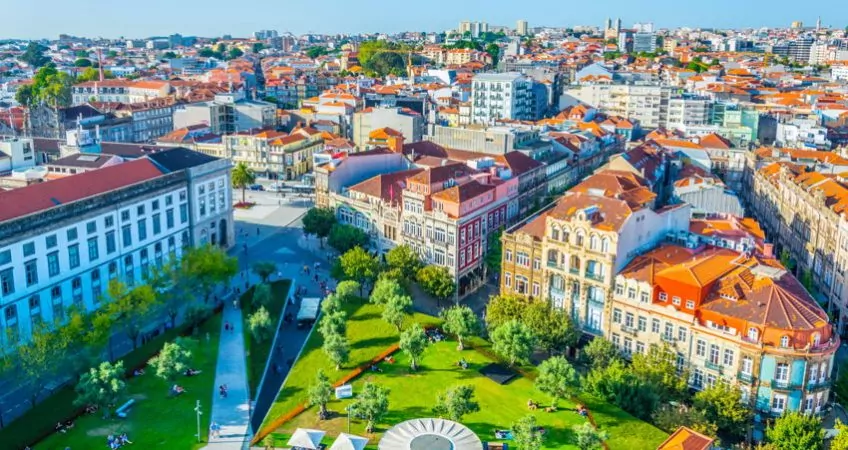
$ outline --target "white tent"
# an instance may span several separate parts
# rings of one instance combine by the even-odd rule
[[[363,437],[353,435],[345,433],[341,433],[333,443],[329,450],[363,450],[368,443],[368,439]]]
[[[294,433],[287,443],[287,445],[304,449],[315,450],[319,448],[321,441],[326,433],[320,430],[298,428]]]

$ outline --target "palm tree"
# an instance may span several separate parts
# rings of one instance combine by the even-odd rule
[[[244,162],[239,162],[234,168],[231,175],[233,187],[242,189],[242,203],[245,203],[245,194],[246,188],[254,183],[256,179],[256,176],[253,170],[247,166]]]

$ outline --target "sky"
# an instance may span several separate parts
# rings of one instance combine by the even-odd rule
[[[420,1],[355,0],[250,0],[243,2],[228,0],[5,0],[0,17],[0,38],[56,39],[61,33],[88,37],[137,38],[178,33],[188,36],[213,37],[228,34],[238,37],[249,37],[255,30],[268,29],[291,33],[350,34],[367,32],[440,31],[456,28],[461,20],[481,21],[514,28],[518,19],[528,20],[530,26],[603,25],[607,17],[621,17],[623,27],[637,22],[653,22],[657,28],[672,28],[681,26],[731,28],[788,27],[792,21],[800,20],[812,27],[819,15],[823,24],[841,28],[848,26],[848,0],[821,0],[810,2],[795,0],[593,0],[580,2],[557,0],[428,0]]]

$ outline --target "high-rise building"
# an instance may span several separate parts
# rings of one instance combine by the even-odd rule
[[[476,123],[487,124],[499,119],[533,120],[533,79],[516,72],[490,73],[476,75],[472,82],[472,121]]]
[[[642,52],[654,53],[657,47],[656,44],[656,34],[653,32],[646,32],[636,32],[633,36],[633,52],[637,53]]]
[[[459,25],[458,31],[460,34],[464,34],[467,32],[471,32],[471,22],[469,21],[461,21]]]
[[[529,26],[527,21],[525,20],[518,20],[517,23],[516,30],[516,34],[523,36],[525,36],[529,34]]]

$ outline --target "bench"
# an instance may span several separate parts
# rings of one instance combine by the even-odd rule
[[[130,408],[134,405],[135,401],[135,399],[130,399],[124,404],[116,410],[116,415],[121,418],[126,418],[127,415]]]

